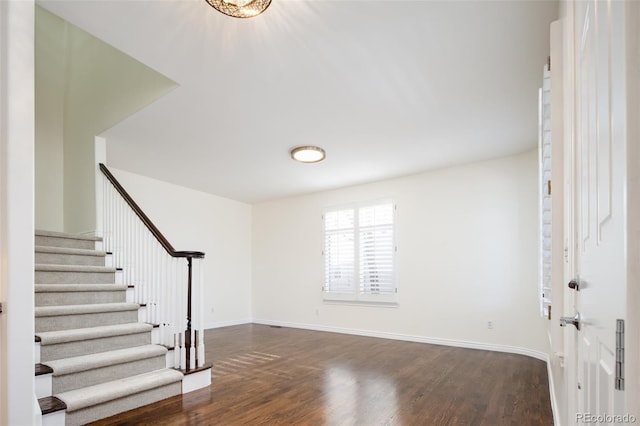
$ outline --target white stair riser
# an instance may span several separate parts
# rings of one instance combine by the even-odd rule
[[[42,416],[42,426],[66,426],[66,415],[65,411],[58,411],[56,412],[47,414]]]
[[[146,315],[147,307],[142,305],[138,311],[138,321],[141,322],[146,322],[147,320],[147,313]],[[152,341],[158,341],[156,340],[158,339],[154,340]]]
[[[35,389],[37,398],[41,398],[49,396],[52,396],[52,374],[44,374],[35,376]]]

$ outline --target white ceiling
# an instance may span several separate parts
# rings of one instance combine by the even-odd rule
[[[451,165],[517,153],[537,146],[537,96],[548,51],[548,29],[557,14],[558,2],[542,0],[465,1],[289,0],[275,0],[263,15],[245,20],[228,17],[212,9],[204,0],[66,0],[42,0],[38,4],[176,81],[180,87],[104,133],[108,141],[108,162],[114,167],[229,198],[250,203],[400,176]],[[289,151],[294,145],[318,144],[328,152],[326,161],[316,164],[298,164],[289,159]]]

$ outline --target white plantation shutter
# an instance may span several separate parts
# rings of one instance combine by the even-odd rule
[[[550,189],[550,184],[552,177],[552,170],[551,153],[552,149],[551,130],[551,72],[545,64],[544,71],[543,86],[540,90],[539,97],[539,133],[539,185],[540,223],[539,266],[539,288],[540,314],[547,317],[549,313],[549,307],[552,303],[552,201]]]
[[[394,257],[393,220],[393,204],[384,204],[359,208],[359,251],[360,273],[359,288],[361,294],[390,294],[396,292],[393,281]]]
[[[394,236],[394,217],[395,205],[391,202],[338,208],[325,211],[324,218],[324,281],[323,288],[326,299],[334,300],[377,301],[387,302],[395,300],[396,288],[394,278],[395,241]]]
[[[353,292],[355,280],[355,269],[354,265],[355,251],[355,220],[354,209],[343,209],[345,210],[331,211],[326,213],[324,217],[324,269],[325,280],[324,285],[324,291],[331,293],[348,293]]]

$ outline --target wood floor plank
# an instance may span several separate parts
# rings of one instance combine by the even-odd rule
[[[548,386],[546,363],[521,355],[329,333],[258,325],[242,325],[205,331],[207,361],[212,363],[212,386],[182,396],[178,396],[94,423],[98,425],[433,425],[522,425],[540,426],[553,425]]]

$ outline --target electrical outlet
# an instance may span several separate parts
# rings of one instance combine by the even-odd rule
[[[490,321],[487,321],[487,327],[488,329],[492,329],[494,328],[494,324],[492,320],[488,320]]]

